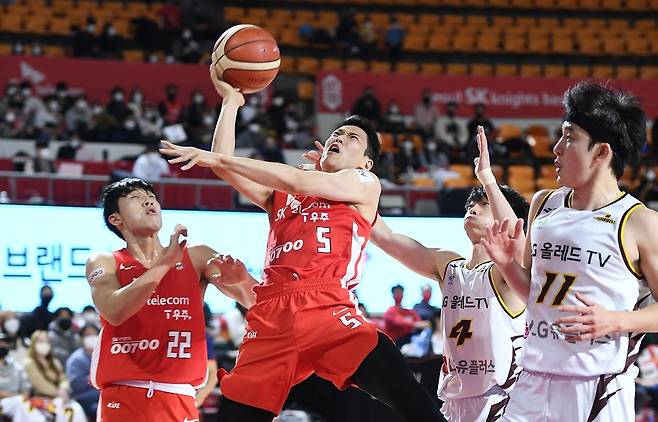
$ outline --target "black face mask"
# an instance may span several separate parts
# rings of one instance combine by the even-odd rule
[[[47,307],[51,301],[53,296],[45,295],[41,297],[41,300],[42,306]]]
[[[59,319],[57,323],[60,328],[65,331],[70,329],[72,325],[72,320],[69,318],[61,318],[63,319]]]
[[[4,347],[0,347],[0,359],[4,359],[8,354],[9,352],[9,348],[2,346]]]

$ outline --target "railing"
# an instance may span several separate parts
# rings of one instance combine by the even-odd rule
[[[94,206],[98,203],[103,187],[110,182],[110,177],[96,175],[68,176],[44,173],[28,174],[20,172],[0,171],[0,203],[61,205]],[[154,185],[158,194],[158,199],[164,208],[208,210],[241,210],[254,209],[253,205],[224,181],[207,179],[160,178]],[[380,208],[383,213],[433,215],[438,215],[438,190],[429,188],[400,187],[382,189]]]

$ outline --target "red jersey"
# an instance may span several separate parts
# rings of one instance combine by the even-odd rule
[[[333,279],[340,280],[342,286],[350,290],[356,287],[359,283],[364,262],[364,250],[372,228],[372,223],[368,221],[352,207],[346,203],[309,196],[287,194],[275,191],[273,195],[272,211],[269,216],[270,226],[264,270],[264,281],[266,285],[285,281],[305,279]]]
[[[199,278],[185,247],[182,260],[167,272],[145,305],[133,316],[118,326],[113,326],[101,318],[102,328],[99,340],[93,352],[90,378],[94,387],[101,388],[119,381],[153,381],[158,383],[201,385],[205,382],[207,369],[205,326]],[[126,249],[113,252],[116,262],[117,276],[122,287],[127,285],[147,271]]]

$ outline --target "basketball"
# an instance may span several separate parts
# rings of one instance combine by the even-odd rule
[[[280,62],[280,53],[276,40],[266,31],[258,26],[247,24],[240,24],[230,28],[221,35],[214,45],[212,56],[212,62],[220,79],[239,89],[244,93],[252,93],[262,90],[270,84],[278,73]]]

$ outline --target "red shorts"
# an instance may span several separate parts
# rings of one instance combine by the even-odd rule
[[[179,422],[186,421],[190,422],[199,420],[198,410],[195,403],[195,398],[187,395],[177,394],[154,390],[152,398],[147,397],[148,390],[143,388],[119,385],[111,385],[101,389],[97,420],[104,422],[124,422],[128,421],[149,422],[155,421],[162,422]]]
[[[234,401],[266,410],[278,415],[292,386],[304,380],[314,372],[342,390],[350,385],[349,379],[365,358],[377,346],[378,336],[375,326],[359,314],[349,292],[336,281],[298,280],[291,282],[269,286],[256,287],[257,302],[246,314],[246,333],[238,355],[235,368],[221,379],[220,387],[223,395]]]

